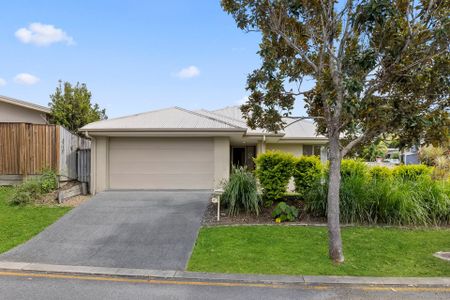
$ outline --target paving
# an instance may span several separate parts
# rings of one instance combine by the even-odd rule
[[[26,243],[0,255],[0,261],[93,267],[145,269],[172,270],[184,270],[193,248],[210,195],[209,191],[109,191],[98,194],[88,201],[73,210]]]

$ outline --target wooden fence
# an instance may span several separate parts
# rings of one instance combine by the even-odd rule
[[[21,177],[31,175],[36,175],[46,168],[50,168],[54,170],[59,174],[61,179],[76,179],[77,175],[76,171],[77,167],[76,153],[77,149],[85,149],[90,148],[90,140],[85,139],[71,133],[64,128],[58,125],[49,125],[22,123],[0,123],[0,175],[12,175]]]

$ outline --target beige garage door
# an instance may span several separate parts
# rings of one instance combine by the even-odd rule
[[[208,138],[111,138],[109,149],[109,183],[110,189],[212,189],[214,174],[214,155],[213,140]]]

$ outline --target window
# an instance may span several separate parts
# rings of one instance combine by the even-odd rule
[[[303,155],[310,156],[314,155],[315,156],[319,156],[320,158],[321,152],[321,146],[319,145],[303,145]]]

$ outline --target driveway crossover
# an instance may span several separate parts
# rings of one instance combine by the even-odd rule
[[[200,191],[110,191],[98,194],[89,201],[74,209],[41,233],[26,243],[0,255],[0,261],[14,261],[40,263],[121,268],[184,270],[197,236],[203,214],[211,192]]]

